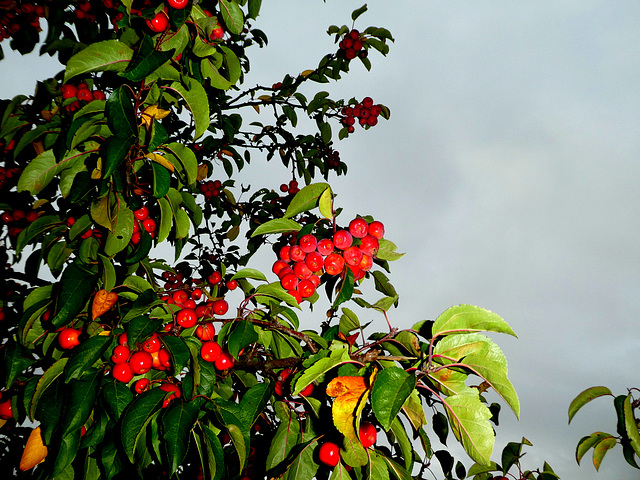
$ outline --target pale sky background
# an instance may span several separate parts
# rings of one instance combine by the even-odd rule
[[[523,404],[520,422],[503,407],[494,457],[498,461],[502,446],[525,435],[535,446],[526,448],[525,468],[538,468],[546,459],[562,479],[636,479],[640,472],[625,464],[619,447],[608,453],[598,474],[586,456],[579,468],[573,456],[578,439],[597,430],[615,433],[616,427],[612,401],[604,397],[587,406],[567,426],[567,407],[576,394],[592,385],[608,385],[617,395],[640,384],[637,371],[640,331],[637,326],[640,309],[640,220],[636,212],[640,199],[640,5],[637,1],[558,0],[500,1],[373,1],[355,26],[361,30],[370,25],[389,27],[396,40],[387,59],[372,51],[372,73],[356,62],[342,83],[311,87],[329,90],[334,98],[370,96],[391,108],[392,116],[367,132],[361,129],[336,147],[349,167],[349,176],[330,179],[347,222],[356,214],[370,214],[385,223],[387,235],[407,256],[392,265],[391,280],[400,294],[400,308],[390,313],[392,323],[403,328],[437,315],[453,304],[470,303],[493,310],[509,322],[520,338],[493,336],[508,357],[510,376]],[[269,47],[249,52],[252,68],[247,85],[271,84],[292,73],[315,67],[321,56],[335,48],[325,29],[332,24],[350,24],[350,12],[363,3],[343,0],[268,0],[256,25],[269,35]],[[47,73],[39,60],[10,57],[0,67],[0,97],[9,98],[18,93],[32,93],[31,84],[58,71],[53,67]],[[272,189],[287,180],[287,173],[275,174],[273,161],[263,170],[256,161],[255,174],[273,178]],[[434,435],[433,448],[442,448]]]

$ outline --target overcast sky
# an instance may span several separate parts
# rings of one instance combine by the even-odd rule
[[[387,234],[407,256],[392,265],[391,279],[400,294],[400,308],[390,314],[392,323],[405,328],[422,319],[434,318],[452,304],[469,303],[492,309],[510,323],[520,338],[493,336],[508,356],[510,376],[521,399],[521,421],[503,408],[494,459],[506,442],[526,437],[535,445],[528,448],[524,466],[537,469],[546,459],[563,479],[638,479],[638,473],[624,462],[619,447],[608,454],[598,475],[586,456],[580,468],[573,457],[578,439],[597,430],[615,433],[615,417],[610,399],[600,399],[583,409],[568,427],[566,410],[573,397],[588,386],[604,384],[618,394],[640,384],[637,374],[640,308],[639,191],[640,165],[640,2],[575,0],[486,1],[434,0],[382,2],[373,0],[355,28],[373,25],[389,27],[396,40],[387,59],[373,53],[371,74],[356,62],[343,83],[326,86],[334,97],[369,97],[390,107],[393,116],[367,132],[361,129],[337,147],[350,169],[348,176],[331,181],[347,221],[355,214],[370,214],[385,223]],[[330,24],[350,23],[350,12],[363,3],[343,0],[267,0],[257,26],[271,39],[268,48],[250,53],[252,69],[248,84],[271,84],[292,73],[315,67],[321,56],[335,48],[325,31]],[[0,67],[0,97],[12,97],[35,78],[46,77],[38,61],[11,58]],[[288,178],[271,171],[274,189]]]

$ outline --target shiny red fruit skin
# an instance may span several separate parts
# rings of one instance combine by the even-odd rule
[[[134,374],[129,364],[126,362],[119,364],[115,365],[112,370],[112,374],[115,379],[127,384],[129,382],[134,378]]]
[[[146,21],[147,25],[153,32],[158,33],[164,32],[168,28],[169,24],[169,20],[167,16],[164,12],[158,12],[153,19],[147,19]]]
[[[351,246],[353,242],[353,238],[351,234],[346,230],[338,230],[333,237],[333,243],[335,247],[341,250],[345,250]]]
[[[111,359],[115,364],[126,363],[130,355],[130,349],[125,345],[119,345],[114,348]]]
[[[177,323],[184,328],[190,328],[196,325],[197,321],[197,315],[195,310],[188,308],[184,308],[179,311],[176,317]]]
[[[310,396],[313,392],[315,387],[313,383],[310,384],[302,390],[300,392],[300,396],[305,397]]]
[[[336,253],[333,253],[325,258],[324,265],[325,272],[330,275],[338,275],[343,271],[345,264],[344,258],[340,255]]]
[[[361,217],[357,217],[350,222],[349,227],[349,231],[354,238],[362,238],[366,236],[368,232],[368,225],[366,221]]]
[[[214,301],[212,306],[213,310],[216,315],[223,315],[227,312],[229,307],[227,302],[223,299],[219,299],[215,301]]]
[[[149,379],[145,378],[140,378],[142,379],[137,380],[134,385],[134,390],[138,393],[142,393],[147,390],[148,390],[150,383]]]
[[[383,238],[385,230],[384,231],[384,226],[381,222],[377,221],[374,221],[369,224],[368,230],[368,234],[371,235],[379,240]]]
[[[217,370],[225,370],[233,367],[235,363],[234,358],[227,352],[222,352],[215,361],[214,364]]]
[[[338,464],[340,460],[339,447],[335,443],[329,442],[325,442],[320,446],[319,451],[319,460],[326,465],[333,468]]]
[[[299,240],[299,245],[303,252],[308,253],[315,251],[318,243],[316,237],[311,234],[307,234],[302,236]]]
[[[162,346],[162,344],[159,338],[154,334],[153,336],[144,342],[142,346],[143,350],[150,353],[157,352]]]
[[[220,356],[222,352],[222,350],[218,343],[212,340],[203,343],[200,351],[202,359],[208,362],[216,362]]]
[[[143,374],[149,371],[152,365],[153,361],[151,354],[145,351],[139,351],[132,354],[128,362],[134,374]]]
[[[13,411],[11,401],[12,400],[8,399],[1,403],[0,404],[0,419],[7,420],[12,419],[13,417]]]
[[[196,329],[195,334],[201,341],[206,342],[213,339],[215,335],[215,328],[213,324],[209,323],[199,324]]]
[[[59,344],[61,348],[68,350],[73,348],[80,343],[78,339],[81,332],[80,331],[70,327],[62,329],[59,334],[58,339]]]
[[[175,9],[185,9],[189,2],[189,0],[168,0],[168,2],[169,6]]]
[[[359,429],[359,436],[361,441],[364,448],[368,448],[376,443],[377,437],[377,430],[375,426],[369,422],[361,422]]]

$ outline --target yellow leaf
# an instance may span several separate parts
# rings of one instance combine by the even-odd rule
[[[253,105],[254,110],[259,114],[260,112],[260,107],[257,105]]]
[[[332,408],[332,413],[334,424],[339,431],[350,441],[359,441],[355,428],[355,422],[357,414],[361,412],[369,393],[369,387],[364,377],[350,376],[343,376],[334,378],[328,385],[326,391],[327,395],[335,397]]]
[[[22,472],[31,469],[40,463],[46,458],[48,451],[47,447],[43,443],[41,435],[41,428],[37,426],[31,433],[27,441],[20,463],[19,467]]]
[[[225,155],[231,157],[235,156],[234,155],[233,152],[230,151],[225,149],[221,149],[219,153],[221,155]]]
[[[303,77],[306,77],[310,75],[315,71],[313,70],[306,70],[302,72],[299,74]]]
[[[155,153],[148,153],[145,158],[148,158],[163,166],[172,172],[175,170],[175,167],[167,160],[162,155]]]
[[[117,302],[118,296],[115,292],[109,292],[101,288],[96,294],[93,301],[92,306],[92,318],[95,319],[99,317],[103,314],[107,312]]]
[[[204,164],[199,164],[197,168],[197,177],[196,177],[198,181],[202,181],[203,180],[209,176],[209,169],[208,165],[203,163]]]
[[[166,110],[160,109],[157,105],[153,105],[146,108],[142,113],[141,119],[144,124],[148,127],[150,127],[153,119],[162,119],[169,115],[171,112],[170,110]]]
[[[102,169],[101,171],[102,165],[102,160],[100,156],[97,160],[96,166],[94,170],[92,171],[91,178],[95,180],[96,179],[100,179],[102,175]]]
[[[262,95],[258,97],[258,99],[266,102],[271,101],[272,97],[268,95]]]

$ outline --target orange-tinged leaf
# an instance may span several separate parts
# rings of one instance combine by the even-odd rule
[[[306,77],[310,75],[315,71],[313,70],[311,70],[307,69],[309,70],[305,70],[299,74],[303,77]]]
[[[209,168],[207,164],[202,163],[198,165],[197,170],[197,181],[201,181],[208,177],[209,175]]]
[[[364,406],[364,402],[368,393],[368,386],[365,377],[349,376],[344,376],[333,379],[327,387],[326,392],[329,396],[336,397],[333,403],[332,412],[333,420],[336,427],[346,438],[352,441],[357,441],[358,439],[355,428],[355,419],[359,405]]]
[[[109,292],[103,289],[95,293],[94,299],[92,305],[92,318],[95,319],[99,317],[106,312],[117,302],[118,296],[115,292]]]
[[[47,455],[48,451],[47,447],[43,443],[41,432],[41,428],[37,426],[31,433],[27,441],[20,463],[19,467],[22,472],[31,469],[43,461]]]

